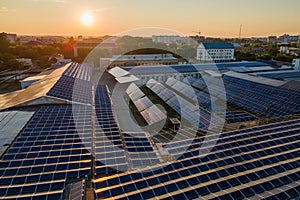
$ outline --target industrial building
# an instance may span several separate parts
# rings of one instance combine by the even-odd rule
[[[241,69],[248,71],[255,68],[255,71],[260,71],[259,68],[263,71],[267,70],[276,70],[275,68],[266,63],[255,61],[244,61],[240,62],[235,62],[217,63],[195,64],[181,64],[164,66],[164,65],[151,66],[129,67],[123,67],[123,69],[127,70],[133,75],[139,78],[138,84],[146,84],[151,78],[159,82],[166,82],[168,78],[173,77],[179,80],[183,79],[185,77],[189,76],[197,78],[201,78],[201,73],[209,73],[212,71],[216,71],[218,72],[231,70],[232,71],[236,70]]]
[[[154,65],[167,65],[178,64],[178,59],[176,58],[171,54],[139,54],[137,55],[113,55],[112,58],[100,58],[100,66],[103,67],[107,67],[109,66],[110,68],[118,66],[118,67],[133,66],[138,66],[145,65],[149,66]]]
[[[293,82],[273,79],[235,72],[229,69],[237,67],[264,67],[268,65],[260,62],[238,62],[234,63],[220,63],[215,66],[220,72],[213,71],[210,64],[194,66],[188,65],[177,65],[164,68],[160,66],[128,68],[114,68],[103,75],[114,80],[113,85],[106,85],[102,82],[93,82],[98,70],[86,64],[70,63],[49,72],[26,88],[16,92],[0,95],[0,199],[47,199],[51,200],[64,199],[76,200],[95,199],[168,199],[172,200],[191,199],[292,199],[300,198],[300,120],[299,87],[290,87]],[[123,106],[126,99],[130,99],[136,110],[135,116],[145,120],[150,127],[160,122],[167,123],[170,111],[188,123],[181,124],[178,130],[166,126],[161,130],[128,131],[123,125],[127,119]],[[139,82],[148,73],[153,75],[158,74],[167,74],[165,81],[152,78]],[[219,132],[214,129],[223,115],[225,126]],[[167,113],[163,113],[157,102],[164,106]],[[227,105],[225,109],[220,106],[223,100]],[[213,84],[222,80],[223,86]],[[176,77],[175,73],[184,75]],[[197,71],[198,75],[191,76]]]

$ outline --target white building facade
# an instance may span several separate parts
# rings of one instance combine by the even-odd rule
[[[296,70],[300,70],[300,59],[299,58],[297,59],[293,59],[292,64],[294,69]]]
[[[202,63],[210,63],[217,62],[215,63],[224,62],[231,62],[235,60],[234,53],[234,47],[231,43],[223,42],[202,42],[204,43],[200,43],[197,49],[197,54],[196,59]]]

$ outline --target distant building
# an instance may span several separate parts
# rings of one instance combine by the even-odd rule
[[[114,40],[113,39],[109,40],[104,40],[100,38],[89,38],[87,39],[82,39],[75,44],[74,47],[74,57],[77,57],[78,55],[78,50],[81,49],[87,49],[91,50],[95,48],[102,49],[106,49],[110,53],[114,52],[112,51],[118,48]]]
[[[277,36],[269,36],[267,40],[268,43],[277,43]]]
[[[265,43],[268,41],[268,38],[263,37],[259,38],[257,37],[252,37],[251,39],[255,41],[257,41]]]
[[[33,64],[31,59],[27,58],[20,58],[16,59],[19,63],[25,66],[32,66]]]
[[[10,43],[15,43],[15,42],[17,38],[17,34],[7,34],[7,37]]]
[[[165,83],[168,78],[172,77],[178,80],[181,80],[186,77],[189,76],[199,79],[202,75],[202,74],[206,74],[214,77],[218,77],[220,76],[218,72],[211,71],[217,69],[221,71],[224,70],[229,71],[227,70],[233,71],[234,68],[243,68],[247,69],[249,67],[253,68],[255,67],[260,68],[264,68],[269,65],[265,63],[261,62],[253,61],[243,61],[241,62],[231,62],[221,63],[213,64],[215,63],[197,64],[182,64],[166,66],[152,66],[130,67],[123,67],[123,69],[128,71],[133,75],[140,79],[137,84],[141,85],[146,84],[149,80],[153,79],[161,83]]]
[[[155,42],[166,43],[164,44],[179,43],[182,39],[182,37],[181,36],[177,36],[163,35],[160,35],[156,36],[152,36],[152,41]]]
[[[296,70],[300,70],[300,59],[299,58],[297,59],[293,59],[292,64],[294,69]]]
[[[72,62],[72,59],[57,59],[57,64],[66,64]]]
[[[165,65],[178,64],[178,59],[172,56],[174,55],[170,54],[138,54],[136,55],[115,55],[114,54],[112,58],[100,58],[100,65],[103,66],[108,66],[113,67],[117,66],[119,67],[130,66],[151,65]]]
[[[281,36],[280,35],[279,39],[281,42],[285,42],[286,43],[290,42],[290,35],[286,34],[285,34]]]
[[[290,42],[297,42],[299,37],[300,36],[290,36]]]
[[[279,49],[280,53],[284,54],[288,54],[289,53],[289,49],[288,44],[287,42],[284,42],[280,44],[279,45],[280,48]]]
[[[231,43],[225,42],[203,42],[202,44],[201,42],[197,49],[197,54],[196,59],[202,63],[221,62],[230,62],[235,60],[234,55],[234,47]]]

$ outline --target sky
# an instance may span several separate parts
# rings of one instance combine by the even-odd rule
[[[258,37],[272,35],[281,35],[285,33],[292,35],[300,35],[300,18],[299,16],[300,0],[183,0],[84,0],[0,0],[0,32],[16,33],[20,35],[56,35],[75,36],[79,35],[90,36],[117,35],[121,32],[126,32],[129,30],[146,27],[159,27],[159,31],[154,33],[145,31],[143,33],[145,36],[153,34],[166,34],[163,29],[173,30],[186,35],[195,35],[194,30],[196,32],[201,31],[201,35],[208,37],[238,37],[241,23],[242,25],[242,37]],[[88,15],[92,17],[92,22],[87,23],[82,21],[82,15]]]

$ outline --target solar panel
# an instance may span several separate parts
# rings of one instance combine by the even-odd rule
[[[153,103],[151,101],[148,97],[145,97],[141,98],[133,102],[138,110],[139,111],[141,112],[142,111],[146,109],[151,107],[152,105],[153,107]]]
[[[141,114],[147,123],[150,125],[154,124],[164,119],[166,119],[166,116],[157,106],[153,105],[152,106],[148,108],[141,112]]]
[[[112,104],[108,89],[106,85],[97,85],[95,93],[95,110],[96,114],[95,135],[95,141],[96,139],[95,147],[96,169],[96,174],[105,174],[114,173],[118,171],[128,171],[128,164],[125,156],[125,152],[123,147],[119,129],[118,125],[115,119],[114,114],[112,110]]]
[[[191,123],[193,126],[198,128],[202,130],[207,130],[209,125],[210,118],[209,114],[205,111],[199,110],[199,108],[195,105],[170,90],[160,83],[156,82],[157,81],[150,79],[146,85],[150,90],[151,90],[167,104],[180,115]],[[156,84],[159,88],[165,88],[159,91],[158,93],[155,89]]]
[[[153,104],[149,98],[145,96],[145,94],[133,83],[131,84],[130,84],[126,91],[126,92],[134,104],[141,115],[147,123],[149,125],[155,124],[156,123],[166,118],[166,116],[157,106]]]
[[[187,199],[191,197],[209,199],[242,199],[256,197],[292,197],[300,196],[300,191],[295,190],[286,190],[290,192],[284,194],[282,190],[269,196],[263,193],[265,193],[300,180],[300,155],[299,150],[300,146],[299,142],[300,138],[300,120],[294,120],[255,128],[251,129],[247,129],[221,134],[217,144],[208,154],[207,156],[199,157],[200,147],[204,138],[202,137],[192,140],[192,144],[188,141],[176,142],[173,149],[179,149],[181,145],[191,145],[179,160],[164,164],[159,164],[148,168],[135,170],[131,172],[94,180],[97,198],[132,199],[138,198],[145,199],[154,197],[161,199],[173,199],[182,198]],[[216,140],[212,135],[210,140]]]
[[[160,162],[160,161],[157,155],[154,151],[153,146],[152,147],[149,137],[144,133],[132,132],[130,133],[126,132],[122,134],[125,142],[126,150],[127,148],[128,159],[132,169],[135,169],[144,167],[156,164]]]
[[[276,119],[280,119],[296,113],[300,113],[300,107],[297,100],[300,94],[295,91],[273,86],[263,84],[227,75],[223,75],[223,80],[226,92],[227,100],[229,102],[243,108],[251,113],[264,115],[266,117]],[[198,89],[206,92],[213,96],[220,98],[219,94],[220,94],[221,89],[213,84],[207,83],[204,82],[211,82],[201,78],[201,79],[188,78],[190,79],[188,80],[193,82],[193,86]],[[208,91],[206,84],[210,84],[213,88]]]
[[[0,196],[10,197],[15,198],[16,194],[20,198],[27,194],[37,197],[45,198],[48,196],[61,198],[62,193],[65,186],[65,179],[69,177],[82,177],[90,174],[91,164],[90,142],[85,143],[84,139],[91,137],[91,127],[85,125],[91,123],[91,108],[86,106],[79,106],[74,110],[69,106],[64,106],[44,106],[39,109],[4,155],[0,161],[0,181],[2,186]],[[80,115],[80,119],[73,119],[76,115]]]
[[[91,80],[92,68],[88,66],[72,63],[68,68],[50,90],[48,91],[46,95],[62,99],[76,102],[85,103],[91,104],[92,100],[92,84],[90,80]]]

